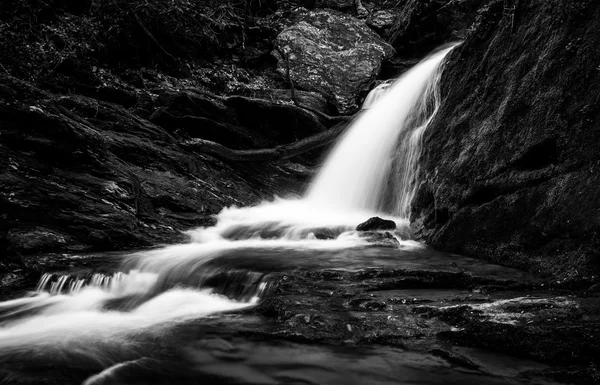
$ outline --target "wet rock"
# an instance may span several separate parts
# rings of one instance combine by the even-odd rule
[[[387,231],[383,232],[379,231],[370,231],[363,230],[361,233],[361,237],[365,238],[366,240],[374,245],[388,247],[395,247],[399,246],[399,242],[391,233]]]
[[[150,120],[171,132],[184,136],[209,140],[234,148],[253,148],[272,147],[278,144],[287,143],[327,130],[316,115],[287,101],[281,101],[271,98],[260,98],[240,96],[222,97],[190,91],[180,91],[175,93],[167,92],[162,95],[158,109],[150,116]],[[316,101],[312,98],[305,96],[305,99]]]
[[[600,199],[599,148],[593,144],[600,140],[600,106],[596,97],[600,84],[600,73],[594,63],[600,62],[600,54],[594,47],[600,44],[596,31],[600,30],[600,4],[591,0],[576,4],[566,1],[551,4],[542,2],[521,3],[514,17],[506,17],[503,2],[495,1],[481,13],[473,33],[450,55],[441,92],[447,96],[433,123],[425,133],[419,189],[413,207],[412,217],[416,222],[417,235],[435,247],[464,254],[488,258],[497,262],[567,279],[587,281],[600,278],[600,241],[600,216],[594,214]],[[543,33],[559,17],[561,21],[553,30],[552,39]]]
[[[426,1],[416,0],[405,1],[400,10],[396,13],[397,17],[389,31],[389,40],[395,49],[400,53],[411,55],[418,54],[424,54],[444,43],[464,39],[468,30],[475,20],[478,10],[490,1],[488,0],[471,0],[451,2],[443,0],[430,0]],[[382,17],[380,21],[389,20],[389,17]]]
[[[312,113],[294,105],[286,104],[282,104],[267,100],[234,96],[226,99],[226,105],[232,107],[237,115],[238,122],[243,126],[268,138],[278,143],[288,143],[326,130],[325,126],[320,122],[317,116]]]
[[[349,269],[295,271],[294,274],[280,276],[272,281],[275,288],[252,311],[272,320],[268,327],[260,326],[260,335],[316,343],[339,341],[347,343],[375,343],[425,351],[445,360],[450,364],[472,370],[488,371],[487,364],[479,359],[477,351],[460,347],[484,348],[492,352],[510,354],[520,359],[526,357],[552,364],[568,382],[582,375],[580,371],[595,367],[599,350],[597,320],[599,315],[597,298],[583,298],[545,293],[535,293],[533,284],[526,281],[507,281],[491,275],[479,276],[454,267],[445,267],[450,271],[397,269],[377,267],[353,271]],[[493,293],[484,294],[482,288],[490,286],[498,287]],[[581,383],[587,383],[597,373],[593,369]]]
[[[481,370],[480,366],[474,363],[468,358],[455,353],[444,349],[437,348],[432,350],[431,349],[431,353],[436,356],[440,357],[452,364],[458,365],[470,369],[477,370]]]
[[[333,113],[332,107],[322,95],[316,92],[300,91],[302,90],[295,90],[297,100],[303,105],[324,113],[330,115]],[[270,100],[276,101],[280,103],[292,104],[293,102],[291,92],[289,89],[261,89],[257,90],[253,90],[247,94],[243,94],[243,96],[250,96],[254,98]]]
[[[343,11],[349,11],[353,10],[354,6],[355,6],[356,0],[317,0],[315,5],[319,8],[328,8]]]
[[[361,94],[369,89],[381,69],[382,63],[394,53],[393,49],[362,22],[350,16],[333,11],[320,10],[306,13],[300,17],[298,22],[280,33],[275,41],[275,55],[278,60],[277,70],[282,76],[287,77],[289,65],[289,76],[296,85],[306,90],[319,92],[328,97],[343,115],[357,110]]]
[[[0,79],[0,110],[2,117],[0,132],[0,245],[2,254],[33,253],[56,251],[111,250],[154,245],[158,243],[184,241],[182,230],[214,223],[209,217],[226,206],[260,201],[285,179],[290,187],[297,175],[271,166],[227,165],[215,159],[186,151],[180,147],[174,135],[122,106],[79,95],[61,96],[42,90],[34,84],[3,75]],[[205,114],[218,113],[215,103],[205,103],[203,110],[200,98],[196,98],[196,107]],[[266,175],[272,171],[279,176]]]
[[[328,228],[319,228],[313,230],[313,234],[316,239],[320,239],[324,240],[329,239],[335,239],[338,234],[334,231]]]
[[[396,230],[396,223],[390,220],[386,220],[379,217],[372,217],[366,221],[356,226],[356,231],[368,231],[389,230]]]
[[[73,248],[75,247],[73,238],[65,234],[41,227],[37,227],[33,229],[26,229],[12,230],[8,232],[7,239],[11,246],[11,252],[30,253],[42,251],[55,251],[68,248],[66,247]]]
[[[368,17],[367,21],[367,25],[379,32],[389,28],[393,26],[397,17],[398,17],[396,13],[392,11],[388,10],[381,10],[373,13]]]

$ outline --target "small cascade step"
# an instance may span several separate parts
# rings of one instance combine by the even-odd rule
[[[173,282],[169,276],[160,278],[158,274],[141,272],[134,269],[128,273],[116,272],[111,275],[100,273],[91,274],[83,277],[74,275],[45,273],[40,279],[36,288],[37,293],[48,293],[53,296],[60,295],[76,295],[86,288],[97,288],[112,293],[119,298],[135,296],[147,299],[176,287],[186,286],[202,289],[210,289],[213,293],[223,295],[236,300],[255,303],[269,286],[264,273],[234,269],[206,268],[191,277],[180,277]]]
[[[68,274],[62,275],[58,275],[50,273],[44,273],[39,281],[35,291],[40,293],[47,292],[52,295],[67,294],[77,294],[85,287],[95,287],[107,290],[111,290],[120,284],[129,275],[121,272],[117,272],[111,275],[108,275],[100,273],[96,273],[85,277],[80,277]]]

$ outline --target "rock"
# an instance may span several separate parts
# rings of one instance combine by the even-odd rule
[[[386,36],[394,48],[400,53],[408,55],[425,54],[441,44],[451,41],[462,40],[475,20],[478,10],[490,0],[470,0],[449,2],[445,0],[408,0],[403,5],[401,9],[396,13],[398,16]],[[381,23],[389,18],[381,16]]]
[[[340,234],[328,228],[317,228],[319,229],[314,229],[313,234],[316,239],[325,240],[334,239]]]
[[[308,9],[321,8],[327,8],[342,11],[348,12],[354,10],[354,4],[357,0],[291,0],[294,2]]]
[[[279,183],[294,185],[295,175],[267,164],[230,166],[210,157],[193,153],[181,147],[173,134],[121,106],[79,95],[60,96],[42,90],[34,84],[0,74],[0,181],[0,255],[91,250],[108,250],[134,248],[184,240],[182,230],[210,224],[210,215],[218,212],[225,206],[255,203],[277,191]],[[208,115],[220,112],[217,104],[181,97],[179,108],[185,111],[183,100],[195,106],[196,113]],[[229,125],[236,125],[235,115]],[[225,112],[231,108],[223,106]]]
[[[333,11],[320,10],[309,12],[300,16],[298,22],[282,31],[275,41],[276,49],[273,53],[278,60],[277,70],[282,76],[287,77],[288,62],[290,76],[295,85],[306,90],[319,92],[329,98],[341,114],[347,114],[356,110],[361,93],[369,89],[381,69],[382,62],[393,55],[393,48],[362,22],[348,15]]]
[[[373,217],[355,227],[357,231],[369,231],[390,230],[396,230],[396,223],[391,220],[386,220],[379,217]]]
[[[365,239],[374,246],[385,247],[398,247],[400,243],[391,233],[387,231],[383,232],[379,231],[361,231],[361,238]]]
[[[237,96],[226,98],[225,104],[233,109],[240,125],[277,143],[289,143],[316,133],[326,131],[325,127],[313,113],[298,107],[292,104],[284,104],[273,101]]]
[[[486,257],[496,262],[564,279],[597,279],[600,275],[600,217],[597,210],[600,197],[600,176],[598,167],[600,156],[600,106],[598,102],[600,54],[596,48],[600,43],[600,3],[592,1],[577,3],[535,1],[521,4],[513,22],[505,16],[502,2],[494,2],[480,16],[477,26],[464,43],[451,54],[445,70],[442,92],[445,100],[432,123],[425,133],[420,178],[422,182],[414,202],[412,215],[418,236],[436,248],[479,257]],[[549,25],[554,25],[551,37],[543,33]]]
[[[322,95],[316,92],[312,92],[297,90],[295,91],[297,100],[303,105],[319,111],[329,115],[333,113],[332,107]],[[245,96],[262,99],[273,100],[281,103],[292,104],[293,102],[290,90],[288,89],[272,89],[264,88],[266,89],[253,90],[247,94],[242,94]]]
[[[265,91],[265,99],[253,98],[242,96],[218,97],[191,91],[166,92],[159,102],[160,106],[149,119],[170,132],[184,134],[189,137],[210,140],[235,149],[262,148],[293,142],[297,140],[327,130],[316,115],[285,100],[281,101],[269,98]],[[319,100],[304,95],[303,99]]]
[[[11,252],[30,253],[41,251],[55,251],[67,248],[67,246],[74,247],[73,240],[70,236],[48,229],[41,227],[37,227],[33,229],[14,230],[8,231],[7,239],[12,245]]]
[[[381,10],[375,12],[368,17],[367,21],[367,25],[376,30],[377,31],[382,31],[389,28],[393,25],[397,17],[396,13],[389,10]]]

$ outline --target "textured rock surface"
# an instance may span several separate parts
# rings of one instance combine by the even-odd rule
[[[392,11],[388,10],[380,10],[370,14],[367,20],[367,25],[376,30],[381,31],[391,27],[394,23],[398,17],[396,13]]]
[[[391,43],[398,52],[405,55],[419,55],[424,54],[444,43],[463,39],[475,18],[478,9],[490,0],[465,0],[457,1],[435,0],[406,0],[396,13],[397,17],[393,26],[387,34]]]
[[[287,76],[288,66],[290,78],[297,86],[310,91],[317,91],[329,97],[340,113],[345,114],[355,111],[358,107],[359,98],[370,88],[381,69],[383,61],[394,53],[393,49],[361,21],[348,15],[333,11],[320,10],[306,13],[299,18],[298,22],[280,33],[275,41],[276,49],[274,53],[278,59],[277,69],[282,76]]]
[[[395,230],[396,226],[395,222],[390,220],[386,220],[379,217],[372,217],[366,221],[356,226],[356,231],[366,231],[387,230]]]
[[[444,384],[597,384],[600,377],[600,303],[597,289],[578,296],[562,284],[534,280],[518,270],[491,265],[475,259],[438,253],[424,248],[403,253],[384,247],[370,247],[355,253],[333,256],[327,252],[311,250],[287,250],[284,255],[256,250],[241,250],[213,259],[204,266],[211,274],[199,283],[197,274],[191,274],[186,284],[204,287],[236,299],[249,299],[260,285],[267,285],[256,307],[180,322],[171,330],[164,328],[158,349],[154,330],[140,328],[135,341],[143,341],[148,334],[151,342],[140,346],[131,358],[144,357],[151,360],[150,364],[128,372],[118,383],[132,383],[132,378],[146,378],[151,374],[154,383],[198,384],[200,378],[211,384],[232,384],[231,372],[236,374],[235,384],[257,383],[257,373],[261,373],[260,384],[287,383],[294,367],[299,379],[314,371],[318,377],[310,382],[317,384],[324,378],[335,384],[396,384],[407,373],[390,370],[407,364],[415,383]],[[0,380],[7,384],[80,384],[99,369],[72,365],[80,353],[74,351],[66,361],[52,357],[33,360],[42,353],[3,356]],[[86,276],[98,262],[105,268],[110,255],[103,254],[69,259],[68,255],[30,258],[42,272],[72,270],[77,277]],[[324,349],[333,349],[349,359],[342,365]],[[14,275],[0,275],[0,297],[3,283],[16,280]],[[131,301],[111,306],[130,309]],[[218,370],[211,369],[208,379],[205,369],[214,365]],[[129,360],[119,365],[120,370],[133,362]],[[323,364],[327,361],[327,376],[323,377]],[[390,358],[388,350],[394,350],[398,355]],[[33,287],[39,276],[39,272],[28,288]],[[257,352],[266,352],[256,362]],[[293,360],[281,365],[286,356]],[[287,352],[274,350],[287,346]],[[113,369],[110,380],[116,382]],[[121,348],[116,354],[129,351]]]
[[[480,17],[476,29],[465,42],[452,53],[444,77],[443,89],[444,101],[436,119],[425,134],[421,173],[422,184],[412,211],[420,236],[435,247],[469,255],[489,258],[495,261],[563,278],[598,279],[600,260],[600,146],[600,66],[600,3],[593,1],[538,1],[519,3],[513,18],[505,13],[503,1],[494,1]]]
[[[297,172],[274,165],[229,165],[207,156],[193,153],[179,146],[179,139],[192,136],[221,139],[212,135],[220,134],[243,147],[303,135],[291,125],[277,137],[270,132],[278,122],[274,120],[271,126],[265,126],[257,119],[250,128],[242,122],[248,108],[267,111],[277,110],[282,114],[304,113],[305,120],[297,119],[305,128],[310,126],[310,115],[294,107],[240,97],[223,101],[189,91],[165,92],[164,102],[158,99],[159,110],[171,120],[154,119],[165,125],[164,129],[119,105],[78,95],[60,96],[37,88],[34,84],[6,76],[0,76],[0,208],[0,255],[56,251],[106,250],[148,246],[182,239],[181,230],[214,223],[210,215],[231,204],[244,205],[255,203],[275,193],[293,190],[299,181]]]

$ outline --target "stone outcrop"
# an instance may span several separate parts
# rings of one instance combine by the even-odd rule
[[[295,85],[306,90],[319,92],[329,98],[341,114],[347,114],[356,110],[361,97],[372,85],[380,71],[384,60],[392,56],[394,49],[361,21],[351,16],[330,10],[318,10],[301,15],[297,23],[283,30],[276,39],[274,55],[278,58],[277,70],[284,77],[289,76]]]
[[[479,8],[486,4],[490,0],[467,0],[457,1],[435,0],[406,0],[398,11],[394,12],[397,16],[392,27],[385,33],[394,48],[402,55],[420,55],[425,54],[440,45],[452,41],[458,41],[464,39],[476,16]],[[390,17],[374,19],[384,21]]]
[[[574,2],[537,0],[532,2],[519,2],[513,13],[506,11],[504,1],[495,1],[480,15],[474,33],[449,56],[442,86],[444,101],[434,121],[425,133],[421,172],[422,183],[413,206],[413,217],[420,237],[439,249],[490,259],[497,262],[565,278],[597,280],[600,273],[600,172],[600,105],[598,96],[600,91],[600,3],[593,0]]]
[[[246,125],[242,116],[252,109],[266,113],[297,114],[297,121],[309,126],[318,120],[296,107],[240,97],[230,99],[212,97],[192,91],[163,91],[166,96],[157,99],[153,123],[121,105],[80,95],[59,95],[42,90],[35,85],[9,76],[0,76],[0,210],[0,255],[9,255],[58,251],[108,250],[141,247],[182,240],[181,230],[214,224],[211,216],[226,206],[252,204],[270,196],[277,191],[285,192],[304,178],[284,165],[258,164],[228,164],[212,157],[190,151],[180,145],[182,138],[210,136],[214,139],[233,140],[238,146],[253,146],[303,135],[288,124],[289,131],[282,131],[281,136],[272,135],[269,126]]]

